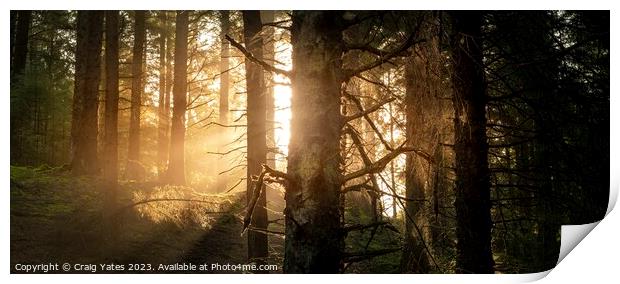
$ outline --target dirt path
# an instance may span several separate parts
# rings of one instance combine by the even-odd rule
[[[123,204],[130,204],[138,196],[143,199],[163,196],[169,198],[187,198],[207,200],[211,203],[171,202],[160,202],[133,207],[122,215],[119,234],[113,242],[103,239],[102,204],[103,197],[100,182],[97,178],[74,178],[65,174],[41,173],[28,169],[11,169],[11,271],[15,273],[15,264],[63,263],[102,264],[110,263],[125,264],[150,264],[154,267],[178,263],[207,264],[246,264],[246,239],[241,236],[243,207],[242,194],[220,195],[197,194],[190,189],[155,188],[151,185],[130,183],[121,185]],[[281,256],[283,238],[270,238],[273,254],[268,263],[277,263]],[[162,271],[152,270],[145,273],[188,273],[183,271]]]
[[[212,226],[191,248],[185,255],[182,255],[179,261],[197,264],[206,264],[209,266],[216,263],[220,264],[224,264],[228,263],[233,264],[243,263],[246,257],[247,243],[244,238],[240,236],[242,229],[242,220],[236,215],[225,215],[215,221]]]

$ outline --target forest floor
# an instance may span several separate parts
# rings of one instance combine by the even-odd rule
[[[10,199],[11,273],[21,273],[16,268],[16,264],[71,263],[70,273],[238,273],[242,271],[214,271],[197,269],[201,264],[233,265],[246,263],[246,239],[241,234],[245,200],[242,192],[226,194],[205,194],[188,187],[160,186],[154,183],[121,182],[119,190],[119,210],[115,211],[116,226],[117,230],[112,239],[105,229],[107,217],[103,213],[105,188],[99,177],[74,177],[60,169],[43,167],[37,168],[11,167]],[[269,237],[270,251],[269,264],[281,264],[283,253],[283,237],[275,235]],[[98,264],[123,264],[123,271],[105,271]],[[173,265],[177,263],[196,264],[197,270],[191,271],[162,265]],[[95,269],[91,266],[76,269],[75,264],[96,264]]]

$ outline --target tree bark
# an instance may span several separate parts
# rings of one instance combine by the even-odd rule
[[[161,22],[159,44],[160,51],[159,56],[159,96],[158,100],[159,104],[158,109],[158,172],[160,179],[163,175],[167,164],[168,148],[169,113],[166,107],[167,85],[169,83],[167,80],[167,56],[166,43],[168,36],[168,27],[166,11],[160,11],[160,20]]]
[[[425,191],[425,176],[423,167],[426,161],[421,161],[414,153],[408,153],[406,157],[405,174],[405,196],[410,199],[405,201],[405,231],[403,255],[401,261],[401,268],[402,272],[429,273],[429,262],[428,255],[423,243],[428,240],[421,239],[427,234],[420,235],[409,218],[413,219],[419,228],[429,227],[424,225],[424,217],[423,202],[417,202],[412,200],[423,200],[427,198]],[[406,132],[407,140],[410,145],[425,148],[426,128],[428,124],[424,121],[426,113],[424,113],[429,93],[426,87],[427,81],[424,62],[414,51],[412,56],[405,64],[405,82]]]
[[[144,45],[146,37],[145,23],[146,11],[135,11],[134,34],[133,56],[132,63],[132,75],[131,98],[131,108],[129,130],[128,152],[126,173],[128,179],[138,179],[140,175],[139,163],[140,155],[140,134],[141,110],[143,87],[143,69]]]
[[[119,11],[105,11],[105,32],[106,36],[105,47],[105,75],[106,79],[105,94],[105,112],[104,135],[104,141],[103,176],[107,189],[108,200],[107,204],[109,213],[116,208],[118,173],[118,112],[119,90]]]
[[[456,273],[493,273],[494,269],[491,247],[490,182],[487,156],[488,148],[486,133],[486,99],[482,55],[481,29],[482,25],[482,14],[478,12],[454,12],[452,15],[454,34],[452,41],[453,72],[452,76],[455,137],[456,198],[455,203],[457,218],[457,248]]]
[[[340,90],[342,82],[342,62],[341,57],[344,50],[342,39],[341,14],[337,12],[307,11],[294,11],[291,36],[293,48],[292,104],[291,139],[289,148],[288,177],[285,196],[286,204],[285,213],[286,236],[284,265],[283,269],[285,273],[337,273],[341,266],[342,251],[344,247],[340,221],[341,214],[339,204],[342,178],[340,148],[340,142],[342,117],[340,113]]]
[[[271,72],[264,72],[265,76],[266,100],[266,120],[267,124],[266,128],[267,134],[267,148],[268,146],[266,161],[267,165],[274,169],[276,168],[275,153],[278,149],[275,140],[275,103],[274,98],[273,75]],[[270,64],[275,64],[275,28],[272,26],[264,26],[263,39],[263,57],[265,61]],[[275,11],[271,11],[261,11],[261,20],[263,24],[272,23],[275,21]]]
[[[23,10],[17,12],[17,21],[15,35],[14,52],[13,50],[12,65],[11,63],[12,68],[11,81],[15,82],[23,73],[26,65],[28,50],[29,29],[30,27],[31,17],[32,11]]]
[[[10,52],[11,72],[13,68],[12,65],[14,53],[13,54],[14,50],[15,32],[17,17],[17,11],[10,11]]]
[[[229,42],[225,38],[225,36],[229,31],[230,26],[229,11],[224,10],[220,11],[221,31],[221,38],[220,69],[219,108],[219,122],[222,124],[227,125],[229,121],[228,122],[229,102],[229,68],[230,46]]]
[[[103,11],[79,11],[77,18],[77,29],[75,77],[73,104],[71,138],[72,144],[72,170],[74,174],[94,174],[98,173],[97,152],[97,131],[98,89],[100,77],[101,52],[103,25]]]
[[[167,174],[169,184],[185,185],[184,149],[185,135],[185,116],[187,100],[187,61],[188,33],[189,11],[177,11],[176,18],[176,28],[174,66],[173,106],[170,141],[169,164]]]
[[[219,92],[219,123],[222,125],[229,125],[229,120],[228,116],[229,112],[229,100],[230,84],[229,80],[230,76],[229,70],[230,66],[230,45],[228,41],[225,37],[230,28],[230,18],[229,11],[223,9],[220,13],[220,21],[221,29],[220,38],[221,42],[220,53],[220,62],[219,69],[220,73]],[[229,132],[227,127],[222,127],[221,132],[221,138],[218,142],[219,152],[223,152],[228,140],[228,136]],[[216,188],[220,191],[225,191],[227,186],[227,179],[225,174],[219,174],[216,179]],[[222,162],[225,158],[224,154],[218,158],[222,161],[219,163],[218,173],[226,170],[225,163]]]
[[[174,46],[174,39],[169,33],[166,40],[166,73],[165,80],[166,82],[164,100],[164,112],[166,116],[167,120],[167,126],[165,131],[166,135],[166,155],[169,155],[170,143],[171,113],[170,106],[172,89],[173,85],[173,70],[174,52],[173,54]],[[168,21],[169,18],[169,12],[165,12],[165,16]],[[159,179],[165,179],[165,171],[162,177],[161,175]],[[166,164],[169,163],[169,159],[166,156]],[[172,26],[170,23],[168,27],[170,30]]]
[[[262,165],[266,163],[267,148],[266,133],[266,94],[263,70],[259,64],[257,64],[246,58],[245,60],[247,95],[247,200],[249,205],[252,195],[255,181],[251,177],[260,175],[262,169]],[[243,11],[244,36],[244,40],[247,50],[252,53],[255,58],[262,60],[263,50],[263,43],[261,34],[262,24],[260,17],[260,11]],[[267,233],[256,231],[248,231],[248,257],[249,261],[256,261],[260,263],[265,263],[265,259],[268,255],[268,244]],[[259,229],[267,229],[268,220],[266,206],[266,192],[263,190],[257,201],[252,216],[251,225]]]

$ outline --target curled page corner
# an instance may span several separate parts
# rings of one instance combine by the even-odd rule
[[[614,208],[617,201],[618,195],[618,191],[620,191],[620,182],[619,178],[611,174],[611,178],[610,185],[611,185],[610,189],[608,205],[607,210],[605,216],[607,216],[613,209]]]
[[[561,225],[561,243],[559,256],[558,260],[557,265],[590,233],[601,221],[599,221],[587,224],[575,225]]]
[[[533,282],[538,281],[546,277],[553,269],[552,267],[551,269],[544,271],[535,273],[519,274],[519,282],[522,283],[529,283]]]
[[[556,266],[587,236],[603,219],[589,224],[573,225],[561,225],[561,243],[559,257]],[[611,185],[607,210],[604,219],[612,211],[616,203],[618,195],[618,182],[612,174],[610,183]],[[553,269],[547,271],[548,274]]]

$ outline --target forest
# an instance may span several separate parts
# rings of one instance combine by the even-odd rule
[[[560,225],[592,223],[604,217],[609,200],[610,128],[610,11],[85,11],[45,11],[11,10],[10,19],[10,273],[528,273],[549,270],[557,264],[560,245]]]

